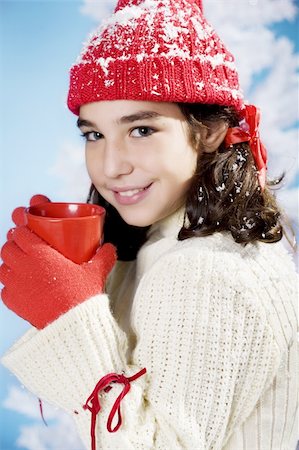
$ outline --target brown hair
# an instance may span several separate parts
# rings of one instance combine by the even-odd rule
[[[182,240],[189,237],[210,235],[217,231],[230,231],[235,241],[244,244],[258,240],[265,242],[276,242],[282,238],[282,226],[279,219],[281,215],[274,196],[270,192],[269,187],[278,185],[282,178],[269,182],[262,192],[258,180],[257,171],[251,151],[248,143],[235,144],[226,149],[223,142],[215,152],[204,152],[203,144],[198,140],[200,126],[205,126],[209,127],[209,123],[221,120],[227,121],[229,128],[238,125],[239,119],[236,113],[232,108],[213,105],[178,104],[189,125],[189,135],[192,143],[197,146],[199,155],[196,170],[186,200],[186,216],[187,220],[180,231],[178,238]]]
[[[235,144],[226,149],[223,142],[215,152],[204,152],[204,145],[198,137],[200,128],[216,121],[226,121],[229,127],[238,126],[239,120],[238,115],[233,108],[216,105],[192,104],[181,104],[177,104],[187,120],[190,141],[198,151],[197,165],[186,200],[185,213],[185,222],[178,235],[179,240],[197,236],[207,236],[219,231],[229,231],[237,243],[245,244],[259,240],[269,243],[278,241],[282,238],[283,230],[281,223],[281,214],[275,200],[269,189],[280,182],[281,178],[268,183],[263,192],[259,186],[255,164],[248,143]],[[105,206],[107,212],[104,233],[106,242],[112,242],[117,248],[119,260],[131,260],[135,258],[138,251],[146,239],[146,234],[149,227],[137,227],[126,224],[113,206],[104,200],[92,184],[87,201]]]

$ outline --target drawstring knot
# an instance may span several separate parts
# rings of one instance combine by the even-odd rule
[[[123,390],[117,398],[110,412],[107,422],[107,430],[110,432],[116,432],[120,427],[122,423],[122,419],[120,405],[121,407],[121,402],[130,390],[130,383],[140,377],[146,373],[146,367],[131,377],[127,377],[123,374],[110,373],[101,378],[97,384],[83,407],[86,411],[87,408],[91,413],[91,430],[92,450],[96,450],[96,440],[95,436],[96,420],[97,415],[100,411],[101,407],[99,399],[99,394],[101,391],[108,392],[112,389],[111,383],[119,383],[124,385]],[[114,428],[112,428],[112,422],[117,411],[118,417],[118,421]]]

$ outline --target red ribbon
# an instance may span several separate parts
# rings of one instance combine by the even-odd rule
[[[254,158],[256,167],[259,173],[258,176],[259,183],[262,189],[264,189],[266,182],[267,154],[266,150],[260,139],[259,130],[260,114],[260,110],[253,105],[246,105],[243,113],[243,117],[247,125],[248,130],[241,127],[237,127],[229,128],[225,140],[226,148],[233,144],[244,142],[249,142],[249,145]]]
[[[91,428],[92,450],[96,450],[96,439],[95,434],[96,422],[96,418],[101,409],[99,398],[99,392],[103,390],[108,393],[112,388],[109,383],[120,383],[125,385],[121,393],[117,398],[110,412],[107,423],[107,430],[110,432],[116,432],[120,427],[122,423],[122,418],[121,414],[120,405],[122,400],[127,394],[130,390],[130,382],[137,379],[146,373],[146,367],[136,374],[130,377],[126,377],[125,375],[121,374],[112,373],[108,374],[99,380],[99,381],[83,407],[86,411],[87,408],[92,414],[91,421]],[[118,415],[118,422],[112,430],[112,422],[117,411]]]

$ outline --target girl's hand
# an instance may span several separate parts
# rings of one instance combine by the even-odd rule
[[[25,207],[20,206],[22,207],[17,207],[12,213],[12,219],[16,226],[21,226],[26,224],[25,217]],[[33,206],[42,203],[50,202],[49,198],[45,196],[40,194],[35,194],[30,200],[30,206]]]
[[[25,226],[20,225],[8,232],[8,240],[2,248],[1,255],[4,263],[0,268],[0,281],[4,286],[1,295],[3,301],[7,307],[39,329],[44,327],[72,308],[95,295],[104,291],[105,281],[116,260],[116,252],[114,247],[110,244],[103,245],[89,262],[78,265],[69,260],[51,247]]]

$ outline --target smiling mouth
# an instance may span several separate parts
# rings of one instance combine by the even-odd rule
[[[132,197],[137,194],[146,190],[153,184],[151,182],[151,184],[143,188],[139,188],[123,191],[115,191],[119,196],[124,197]]]

